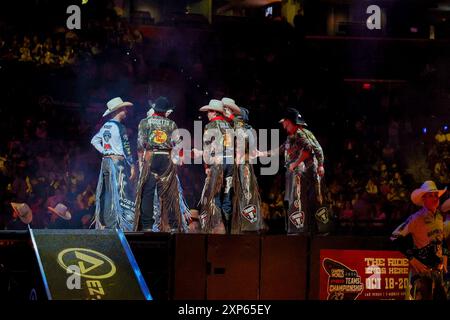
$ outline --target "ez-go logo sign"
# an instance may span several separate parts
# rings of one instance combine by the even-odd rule
[[[100,252],[84,248],[69,248],[59,252],[57,260],[59,265],[70,275],[66,281],[66,285],[69,290],[77,289],[81,289],[81,278],[92,279],[94,280],[86,280],[86,284],[91,298],[101,299],[105,294],[102,286],[100,280],[112,277],[116,272],[116,266],[110,258]]]

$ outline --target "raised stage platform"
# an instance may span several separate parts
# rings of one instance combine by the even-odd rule
[[[146,283],[154,300],[228,300],[266,300],[345,299],[403,299],[407,278],[407,266],[405,270],[405,260],[399,252],[395,251],[387,237],[354,237],[320,236],[316,237],[283,235],[222,235],[188,234],[142,233],[125,233],[127,240]],[[17,299],[44,298],[41,275],[28,231],[0,231],[0,298]],[[100,235],[97,241],[103,241]]]

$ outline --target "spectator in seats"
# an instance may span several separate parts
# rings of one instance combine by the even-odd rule
[[[386,226],[386,222],[387,218],[385,211],[381,202],[377,202],[376,204],[375,202],[375,209],[374,214],[372,218],[372,226],[379,229],[383,228]]]
[[[363,192],[363,193],[355,203],[353,206],[353,212],[355,220],[357,227],[361,227],[364,228],[368,226],[374,214],[373,211],[373,207],[370,202],[369,196],[367,192]]]
[[[67,207],[63,204],[62,203],[58,203],[55,207],[48,207],[48,210],[51,215],[50,222],[48,225],[48,229],[73,229],[73,226],[71,222],[72,216],[70,212]]]
[[[341,228],[342,227],[349,227],[353,226],[354,215],[353,211],[353,207],[351,201],[347,201],[349,200],[345,201],[344,207],[340,212],[339,219]]]
[[[393,147],[391,148],[397,149],[399,146],[399,124],[395,119],[391,119],[390,123],[389,121],[388,132],[388,144]]]
[[[13,219],[7,224],[6,229],[9,230],[27,230],[29,225],[32,223],[33,218],[33,214],[31,208],[25,203],[17,203],[13,202],[12,201],[11,206],[13,210],[13,216],[12,214]]]
[[[376,199],[376,198],[378,195],[378,188],[376,182],[374,178],[369,178],[369,179],[365,187],[366,192],[368,193],[371,199]]]
[[[299,38],[302,39],[304,38],[306,31],[306,26],[304,14],[302,9],[299,9],[294,17],[293,21],[295,29],[296,32]]]

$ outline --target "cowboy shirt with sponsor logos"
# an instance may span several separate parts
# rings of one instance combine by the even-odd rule
[[[117,121],[113,120],[108,120],[102,127],[94,137],[92,138],[91,143],[101,154],[105,156],[110,155],[116,155],[123,156],[128,164],[131,165],[134,163],[131,151],[129,140],[127,135],[125,126],[121,123]]]
[[[137,145],[138,151],[149,150],[170,150],[177,144],[181,142],[181,141],[177,133],[177,124],[172,120],[161,116],[153,115],[141,120],[138,129],[138,138]]]

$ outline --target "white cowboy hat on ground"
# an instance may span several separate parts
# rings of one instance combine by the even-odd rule
[[[417,189],[413,191],[411,195],[411,199],[413,203],[419,206],[423,206],[423,195],[427,193],[437,192],[439,197],[440,197],[446,192],[446,188],[443,190],[438,190],[435,183],[432,181],[425,181],[420,188]]]
[[[208,105],[206,105],[200,108],[199,111],[207,112],[208,111],[216,111],[222,113],[224,113],[224,106],[222,102],[222,101],[215,99],[211,99]]]
[[[132,106],[134,105],[130,102],[124,102],[120,97],[116,97],[107,102],[107,109],[103,115],[103,117],[107,116],[109,114],[114,112],[123,107]]]
[[[64,204],[60,203],[58,203],[55,208],[49,207],[48,206],[48,210],[56,214],[62,218],[66,220],[70,220],[71,218],[71,214],[68,210],[68,209]]]
[[[230,98],[225,97],[221,100],[224,106],[229,108],[232,112],[233,114],[238,115],[242,112],[241,111],[240,108],[236,105],[234,100]]]
[[[32,223],[31,222],[33,217],[31,208],[25,203],[17,203],[11,202],[11,205],[14,211],[22,222],[26,224]]]
[[[441,212],[443,213],[450,212],[450,198],[446,200],[441,206]]]

